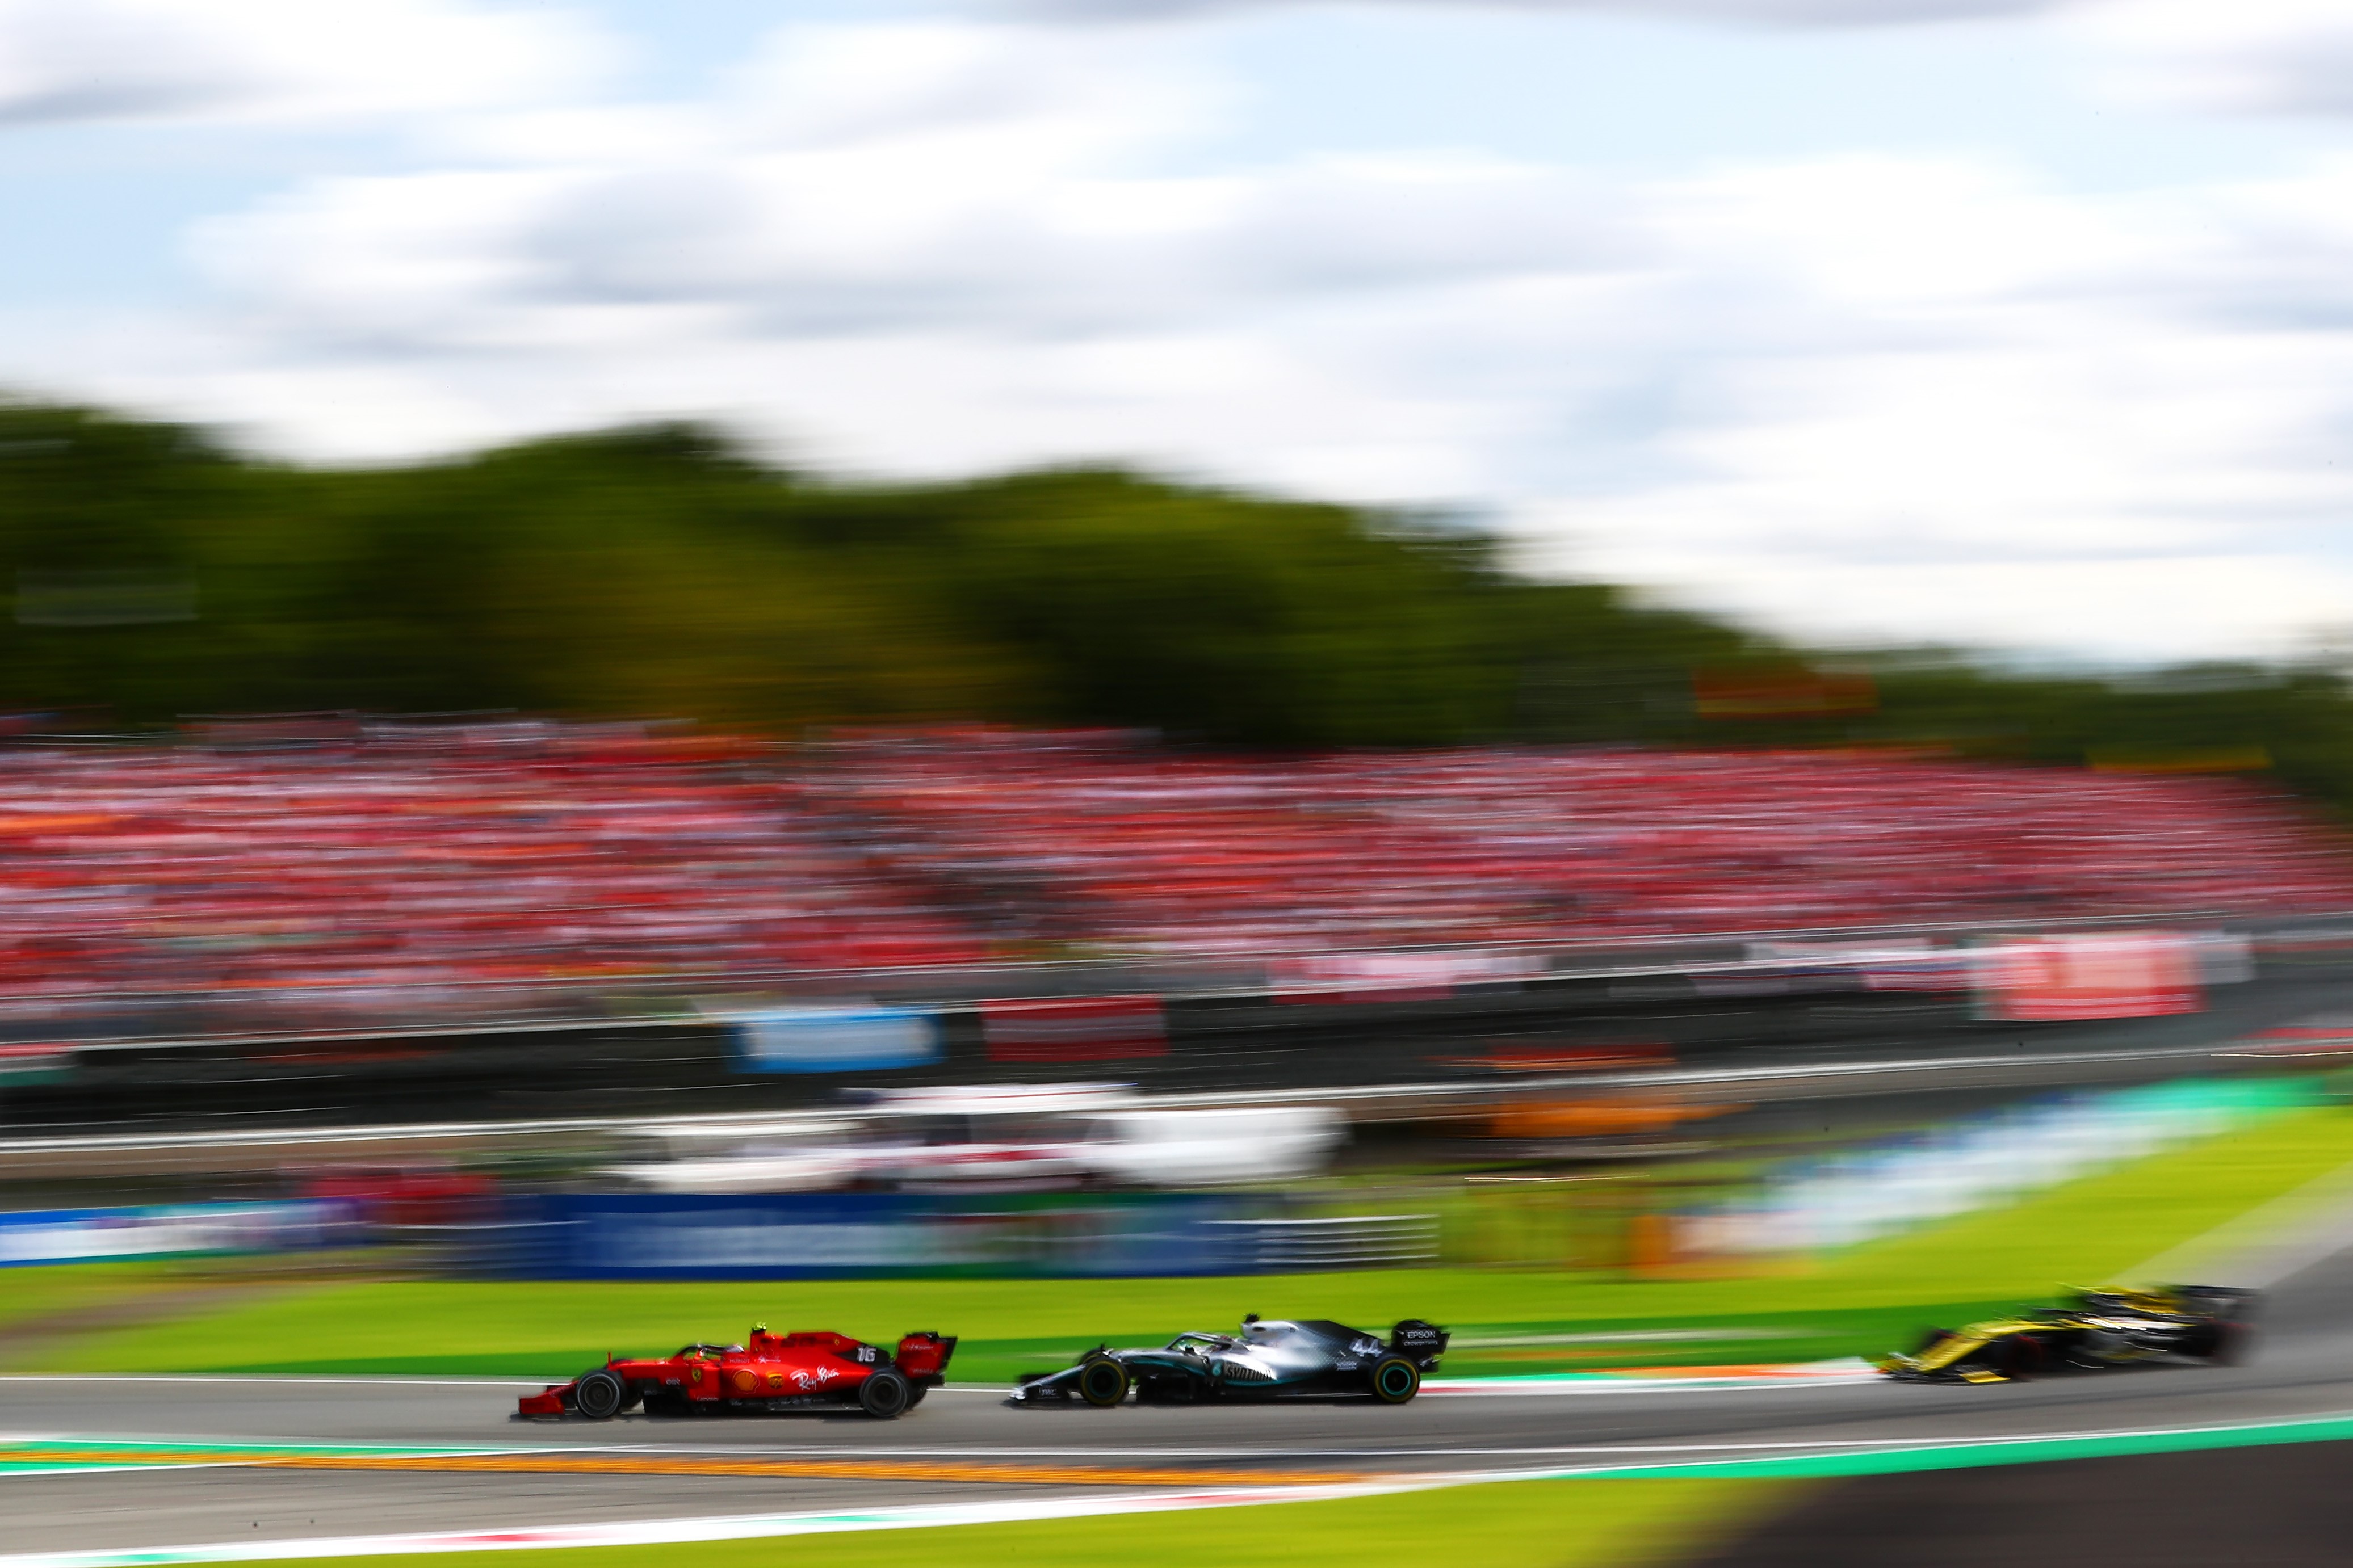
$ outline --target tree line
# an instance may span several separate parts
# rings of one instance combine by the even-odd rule
[[[2333,806],[2353,805],[2353,692],[2331,668],[2211,666],[2114,678],[2018,673],[1944,650],[1828,656],[1703,616],[1657,608],[1609,585],[1532,581],[1505,568],[1496,540],[1443,521],[1276,500],[1105,468],[1063,468],[945,484],[854,485],[760,463],[712,429],[663,425],[539,441],[443,461],[351,470],[302,468],[243,456],[198,431],[75,407],[0,407],[0,585],[14,595],[0,629],[0,710],[118,732],[168,726],[193,715],[347,710],[406,713],[514,710],[574,716],[673,716],[785,733],[839,723],[961,719],[1155,728],[1176,741],[1271,748],[1509,742],[1920,746],[2069,765],[2181,769],[2259,767]]]

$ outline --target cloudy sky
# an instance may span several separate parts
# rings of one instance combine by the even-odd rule
[[[1051,460],[1109,459],[1291,493],[1463,509],[1514,533],[1532,569],[1614,579],[1823,639],[1951,641],[2098,660],[2293,654],[2353,626],[2353,15],[2345,0],[1398,0],[1356,5],[1242,0],[0,0],[0,385],[202,420],[264,450],[328,460],[395,458],[647,415],[723,418],[798,461],[863,476],[951,475]]]

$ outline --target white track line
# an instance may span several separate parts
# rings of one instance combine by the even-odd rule
[[[1033,1521],[1360,1498],[1514,1481],[1576,1478],[1578,1474],[1618,1471],[1622,1466],[1603,1465],[1567,1468],[1472,1471],[1389,1477],[1352,1483],[1190,1491],[1032,1497],[879,1509],[708,1517],[442,1532],[229,1542],[156,1548],[123,1548],[0,1555],[0,1568],[164,1568],[176,1564],[696,1542],[886,1530]],[[2120,1429],[2031,1437],[1853,1440],[1855,1444],[1919,1450],[2018,1442],[2226,1433],[2284,1425],[2274,1422],[2205,1427]],[[1739,1447],[1766,1451],[1824,1447],[1817,1443],[1765,1443]],[[1656,1447],[1635,1449],[1590,1449],[1590,1453],[1677,1452]]]
[[[1917,1434],[1899,1436],[1751,1440],[1744,1439],[1500,1447],[1427,1447],[1372,1448],[1107,1447],[1095,1444],[1075,1448],[983,1447],[766,1448],[726,1446],[577,1445],[521,1447],[471,1446],[385,1445],[385,1454],[442,1457],[567,1454],[627,1457],[701,1457],[752,1458],[1072,1458],[1366,1460],[1671,1455],[1724,1452],[1780,1452],[1964,1447],[2030,1442],[2070,1442],[2177,1436],[2206,1436],[2353,1420],[2353,1408],[2310,1412],[2273,1419],[2202,1425],[2014,1431],[1988,1434]],[[54,1433],[0,1433],[0,1442],[177,1441],[174,1439],[116,1439]],[[263,1448],[303,1446],[268,1439],[239,1439],[237,1445]],[[368,1444],[314,1445],[366,1451]],[[238,1456],[225,1453],[223,1462],[234,1464]]]
[[[670,1544],[884,1530],[1031,1521],[1374,1496],[1457,1483],[1446,1480],[1401,1480],[1304,1487],[995,1500],[961,1503],[799,1513],[725,1516],[442,1532],[218,1542],[170,1547],[109,1549],[0,1555],[0,1568],[159,1568],[163,1565],[601,1546]]]

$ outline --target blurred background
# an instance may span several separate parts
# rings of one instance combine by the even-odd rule
[[[1266,1304],[1258,1282],[1452,1321],[1456,1376],[1827,1364],[2055,1277],[2116,1273],[2337,1168],[2353,1016],[2353,599],[2346,559],[2346,21],[2301,5],[1023,5],[14,0],[0,16],[0,1367],[566,1375],[606,1331],[576,1313],[515,1329],[512,1302],[608,1302],[618,1333],[728,1338],[741,1302],[874,1303],[815,1287],[883,1280],[969,1314],[958,1373],[987,1383],[1064,1363],[1085,1338]],[[2112,1195],[2161,1170],[2204,1206],[2116,1232]],[[1100,1282],[1101,1331],[1020,1319],[1071,1281]],[[343,1291],[376,1291],[365,1344],[310,1342]]]
[[[653,425],[387,468],[289,468],[180,426],[33,403],[0,414],[0,483],[17,593],[0,651],[0,1173],[13,1261],[289,1253],[288,1267],[509,1278],[1161,1277],[1457,1266],[1640,1277],[1753,1271],[2003,1204],[2335,1092],[2353,885],[2341,833],[2353,698],[2333,668],[2244,664],[2104,675],[2023,671],[1957,655],[1827,649],[1505,568],[1493,538],[1463,525],[1077,468],[945,485],[855,485],[761,464],[713,429]]]

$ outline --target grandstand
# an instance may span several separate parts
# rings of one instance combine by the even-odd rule
[[[667,742],[605,730],[527,725],[450,734],[409,731],[349,743],[262,751],[198,747],[12,750],[0,759],[0,997],[38,1010],[132,995],[202,995],[257,1026],[344,1014],[394,1020],[461,1016],[480,1001],[468,988],[634,975],[714,975],[959,963],[984,956],[975,937],[866,870],[765,749],[724,742]]]
[[[684,984],[1017,962],[1046,952],[1171,959],[1647,939],[1704,932],[2179,914],[2279,914],[2353,909],[2353,876],[2339,843],[2287,799],[2240,781],[2116,775],[1886,755],[1482,749],[1292,756],[1196,755],[1121,734],[965,729],[868,732],[795,747],[544,724],[377,730],[298,746],[17,747],[0,753],[0,1015],[22,1034],[136,998],[204,998],[211,1028],[375,1019],[464,1021],[482,1009],[480,987],[575,986],[651,977]]]
[[[1471,749],[1266,759],[1169,752],[1115,735],[981,731],[871,736],[836,748],[836,806],[872,826],[895,870],[934,886],[959,888],[1039,935],[1148,956],[1233,955],[1442,944],[1493,945],[1926,922],[1993,923],[2189,912],[2278,915],[2348,908],[2348,861],[2337,841],[2281,797],[2239,782],[2124,775],[1880,754]]]

